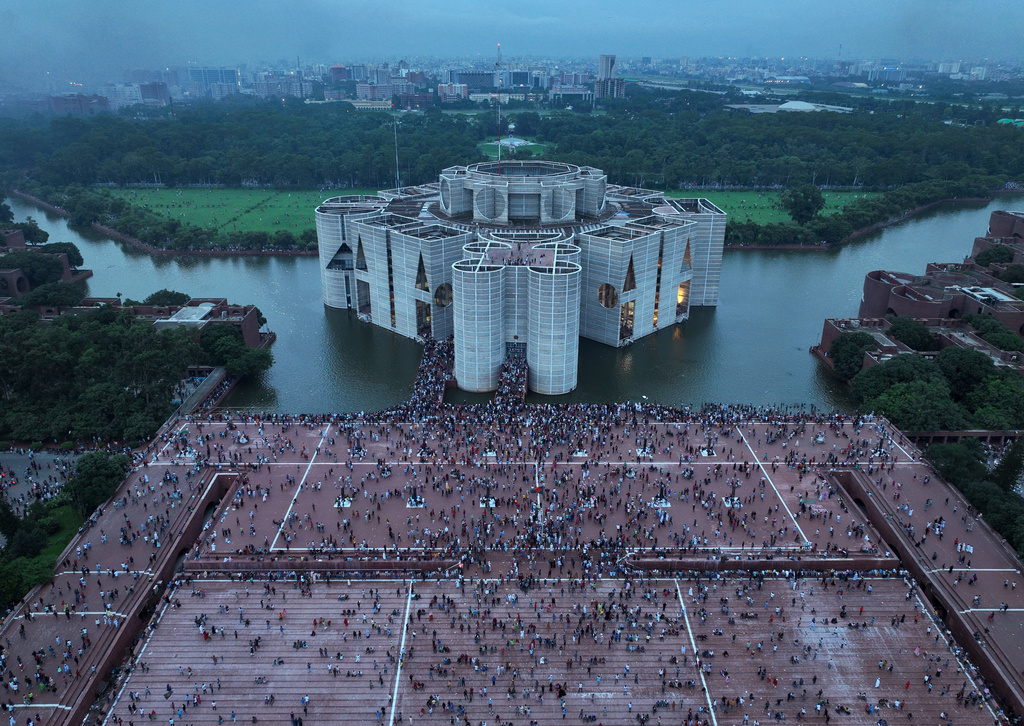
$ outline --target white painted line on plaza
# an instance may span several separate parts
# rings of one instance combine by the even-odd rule
[[[7,704],[7,707],[16,708],[52,708],[69,711],[73,710],[71,706],[54,703],[42,703],[35,702],[31,703],[21,703]]]
[[[172,438],[157,452],[156,456],[162,456],[164,452],[176,439],[180,437],[181,432],[187,428],[189,424],[183,424],[180,428],[173,432]]]
[[[111,611],[70,611],[72,615],[85,617],[86,615],[95,616],[101,616],[106,615],[123,619],[129,618],[127,614]],[[59,616],[63,615],[63,612],[53,611],[32,611],[33,619],[40,617],[54,615]],[[26,615],[16,615],[11,617],[11,620],[16,620],[23,619]]]
[[[540,523],[543,524],[544,509],[541,504],[541,496],[540,491],[537,491],[537,504],[539,512]],[[535,465],[535,486],[538,490],[541,488],[540,477],[540,467]]]
[[[287,525],[287,521],[300,493],[308,475],[323,444],[331,427],[329,423],[327,427],[321,435],[320,442],[316,447],[312,455],[300,482],[297,485],[295,494],[287,510],[273,542],[271,544],[271,550],[273,550],[284,529]]]
[[[401,671],[405,656],[405,646],[409,620],[409,616],[411,611],[411,602],[415,580],[415,577],[409,580],[406,608],[403,623],[402,636],[400,647],[399,661],[395,673],[395,682],[392,696],[391,711],[389,722],[389,726],[393,726],[395,721],[396,711],[398,703],[397,699],[400,682]]]
[[[114,571],[117,572],[119,577],[135,574],[152,576],[154,573],[149,570],[127,570],[119,569]],[[54,577],[73,575],[79,577],[83,577],[81,570],[67,570],[55,573]],[[96,573],[91,569],[87,574],[91,575]]]
[[[907,463],[914,463],[915,459],[913,455],[904,448],[895,438],[891,438],[893,443],[907,458]]]
[[[754,461],[758,466],[773,489],[797,531],[800,535],[802,542],[807,542],[809,541],[784,499],[772,480],[768,471],[762,462],[758,459],[757,454],[753,449],[746,438],[741,429],[737,426],[735,429],[752,455]]]
[[[682,610],[684,620],[688,633],[694,658],[698,673],[702,682],[710,713],[714,726],[718,726],[717,719],[711,697],[703,671],[699,664],[699,654],[689,621],[678,578],[675,583],[679,600]]]
[[[974,679],[971,674],[971,669],[964,663],[960,657],[954,654],[953,658],[957,663],[966,678],[971,684],[972,688],[977,689]],[[915,598],[922,613],[927,613],[931,612],[926,604],[921,597],[921,593],[919,587],[914,587]],[[946,635],[944,626],[940,627],[937,623],[936,628],[937,633],[941,638],[948,652],[952,653],[953,649]],[[988,700],[984,701],[985,706],[989,711],[991,717],[995,720],[996,716]]]
[[[953,568],[953,572],[1018,572],[1018,569],[1014,568],[977,568],[955,567]],[[932,568],[929,572],[950,572],[948,567]]]
[[[1004,610],[1003,608],[982,608],[970,608],[958,611],[962,614],[975,613],[988,613],[1011,612],[1024,612],[1024,608],[1008,608]]]

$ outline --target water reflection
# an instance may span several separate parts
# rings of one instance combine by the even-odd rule
[[[897,226],[828,251],[729,251],[724,256],[719,308],[694,308],[689,322],[663,330],[622,350],[583,340],[580,344],[579,387],[567,396],[530,398],[539,401],[595,401],[646,400],[698,406],[705,402],[769,404],[803,403],[828,409],[851,407],[848,392],[807,351],[820,338],[823,318],[856,315],[865,273],[877,268],[922,273],[928,261],[962,261],[975,237],[984,233],[991,209],[1019,207],[1024,197],[1001,196],[990,204],[944,205]],[[359,321],[348,312],[323,308],[317,259],[312,257],[270,257],[152,256],[90,230],[69,230],[63,218],[10,198],[17,220],[32,215],[55,241],[74,241],[95,275],[89,282],[90,295],[141,298],[160,288],[180,290],[197,297],[218,297],[259,306],[279,338],[274,348],[275,364],[261,379],[237,388],[228,405],[294,412],[353,411],[377,409],[395,404],[409,396],[421,348],[415,343]],[[449,400],[475,403],[488,397],[452,392]]]

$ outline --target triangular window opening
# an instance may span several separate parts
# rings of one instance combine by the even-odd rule
[[[361,270],[367,270],[367,267],[365,255],[362,243],[361,238],[357,238],[357,250],[356,269]]]
[[[629,292],[636,289],[636,285],[633,258],[631,254],[623,287],[623,292]]]
[[[688,266],[692,266],[691,259],[691,251],[690,238],[688,238],[686,244],[684,256],[684,261]]]
[[[427,280],[423,258],[421,253],[419,257],[418,267],[415,286],[417,290],[429,291],[429,286]]]

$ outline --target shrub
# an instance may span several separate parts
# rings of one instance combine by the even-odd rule
[[[980,252],[975,258],[976,264],[987,267],[994,263],[1004,263],[1011,262],[1014,256],[1014,252],[1010,247],[1003,245],[997,245]]]
[[[897,340],[918,351],[933,351],[939,349],[939,341],[928,329],[926,325],[906,316],[898,316],[892,315],[886,317],[890,324],[889,334]]]
[[[829,356],[832,360],[834,370],[841,377],[846,380],[853,378],[861,370],[864,352],[877,347],[873,338],[869,333],[862,332],[843,333],[830,345]]]

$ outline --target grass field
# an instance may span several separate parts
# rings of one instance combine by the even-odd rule
[[[752,190],[748,191],[729,191],[693,190],[691,191],[670,192],[667,196],[678,197],[701,197],[706,198],[727,213],[730,221],[743,222],[751,221],[759,224],[784,223],[792,221],[788,214],[777,205],[781,192]],[[829,191],[823,193],[827,204],[822,213],[827,215],[839,211],[847,205],[861,198],[878,196],[878,193],[868,193],[843,191],[839,192]]]
[[[50,515],[60,523],[61,528],[56,533],[49,535],[47,547],[40,554],[46,557],[55,559],[63,551],[67,544],[78,531],[79,527],[82,523],[82,518],[75,513],[71,505],[65,505],[54,509]]]
[[[314,227],[313,210],[325,198],[345,194],[374,194],[378,190],[364,189],[337,190],[332,192],[241,189],[185,189],[163,188],[159,189],[116,189],[111,192],[132,203],[197,226],[215,229],[226,234],[233,232],[290,230],[294,235]],[[723,191],[694,190],[668,193],[676,197],[705,197],[728,213],[730,221],[751,221],[761,224],[790,221],[788,214],[777,206],[780,192],[768,191]],[[876,195],[871,192],[825,192],[827,214],[836,212],[857,199]],[[492,158],[496,158],[496,145],[483,143],[481,149],[489,148]]]
[[[497,137],[489,137],[488,139],[478,144],[479,150],[490,159],[497,159]],[[528,138],[522,139],[531,143],[518,147],[528,149],[532,152],[534,158],[543,156],[547,147],[543,144],[532,143]],[[508,157],[507,150],[503,150],[502,155],[504,159]]]
[[[326,198],[346,194],[374,194],[377,190],[356,189],[329,191],[291,191],[244,189],[225,189],[161,188],[157,189],[116,189],[111,192],[133,204],[196,226],[213,229],[226,234],[233,232],[289,230],[294,234],[314,227],[313,209]]]

